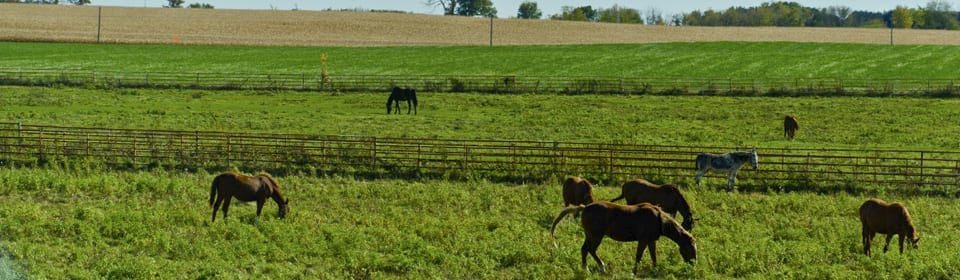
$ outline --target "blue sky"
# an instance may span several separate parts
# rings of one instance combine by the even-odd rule
[[[219,9],[266,9],[289,10],[296,8],[303,10],[346,9],[360,8],[367,9],[397,10],[428,14],[442,14],[441,10],[428,7],[424,4],[425,0],[371,0],[367,1],[349,0],[344,1],[336,0],[319,1],[297,0],[185,0],[185,3],[208,3]],[[652,0],[648,1],[610,0],[584,1],[550,0],[532,0],[537,2],[545,17],[560,12],[562,6],[581,6],[590,5],[597,8],[608,8],[614,5],[637,9],[644,13],[652,8],[658,10],[667,18],[673,14],[707,9],[722,10],[732,6],[757,6],[770,0],[705,1],[701,0]],[[848,1],[810,0],[792,0],[805,6],[823,8],[836,5],[848,6],[855,10],[875,11],[879,12],[891,10],[898,5],[910,7],[924,6],[930,0],[870,0]],[[91,0],[92,5],[111,6],[160,7],[168,3],[164,0]],[[519,6],[524,0],[492,0],[498,11],[498,17],[503,18],[515,17]],[[944,1],[950,4],[954,11],[959,7],[952,1]]]

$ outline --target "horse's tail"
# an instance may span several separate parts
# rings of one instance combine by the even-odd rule
[[[697,170],[701,170],[702,166],[701,160],[702,156],[703,155],[698,155],[696,158],[695,163],[695,167]]]
[[[220,177],[218,175],[213,181],[211,185],[211,188],[210,195],[208,203],[210,207],[213,207],[214,200],[216,199],[217,191],[218,181]]]
[[[586,206],[581,204],[581,205],[570,206],[564,209],[558,216],[554,221],[551,228],[551,235],[555,238],[554,234],[556,226],[564,217],[572,213],[576,214],[577,213],[583,210]]]
[[[610,200],[608,201],[613,202],[626,198],[625,197],[625,195],[622,191],[621,194],[617,197]]]

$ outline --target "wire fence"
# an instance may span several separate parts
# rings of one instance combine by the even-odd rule
[[[692,183],[695,172],[694,159],[701,152],[721,153],[746,147],[707,147],[574,142],[441,139],[227,132],[119,129],[28,125],[0,122],[0,163],[22,166],[39,166],[53,164],[100,164],[114,168],[142,169],[157,168],[198,168],[221,169],[233,167],[248,170],[271,170],[283,172],[307,172],[312,174],[410,178],[431,177],[454,179],[477,179],[524,182],[558,180],[568,175],[581,175],[596,182],[616,184],[639,176],[663,182]],[[952,191],[960,182],[960,152],[903,150],[757,148],[760,162],[758,171],[744,169],[738,174],[737,186],[741,188],[770,189],[826,189],[849,190],[887,186],[903,189],[917,187]],[[705,184],[723,187],[726,183],[723,174],[708,173]]]
[[[385,92],[396,86],[409,87],[428,92],[531,93],[590,94],[729,95],[791,96],[796,95],[856,95],[875,96],[908,95],[943,97],[960,97],[960,91],[954,79],[878,79],[812,78],[698,78],[630,77],[488,76],[481,75],[467,76],[439,75],[430,76],[414,75],[345,75],[332,77],[324,82],[319,73],[284,74],[204,73],[143,72],[139,73],[108,71],[41,69],[20,69],[0,68],[0,84],[11,85],[57,85],[129,88],[181,88],[227,90],[287,90],[329,92]]]

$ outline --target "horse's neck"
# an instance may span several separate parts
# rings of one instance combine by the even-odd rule
[[[679,244],[690,239],[689,233],[685,234],[685,230],[683,230],[681,226],[674,221],[666,221],[665,219],[664,223],[669,223],[671,224],[662,225],[663,230],[662,231],[662,235],[665,236],[673,241],[678,244]]]

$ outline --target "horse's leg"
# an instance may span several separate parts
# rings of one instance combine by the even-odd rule
[[[635,264],[633,269],[633,273],[636,274],[638,271],[644,250],[648,247],[648,245],[645,241],[641,240],[639,240],[637,246],[635,260]],[[653,253],[653,251],[650,252]]]
[[[862,226],[862,240],[864,248],[864,251],[865,255],[869,256],[870,254],[870,248],[872,236],[871,232],[870,232],[866,226]]]
[[[700,185],[702,175],[703,176],[707,169],[700,169],[696,175],[695,180],[696,183],[699,188]]]
[[[903,254],[903,248],[904,238],[904,234],[896,234],[898,235],[899,243],[899,249],[901,254]]]
[[[588,234],[584,241],[584,243],[581,248],[581,260],[582,266],[584,270],[589,271],[587,264],[586,255],[589,253],[597,263],[600,271],[605,273],[605,268],[604,264],[601,259],[597,256],[596,252],[602,240],[603,236],[601,236],[598,238],[592,236]]]
[[[886,236],[886,240],[885,245],[883,251],[885,254],[888,250],[888,247],[892,239],[893,235],[894,234],[887,234]]]
[[[734,190],[734,185],[736,177],[737,171],[736,169],[728,174],[728,186],[727,190],[730,191]]]
[[[224,203],[222,207],[223,214],[223,218],[226,219],[227,217],[229,207],[231,203],[232,197],[233,196],[231,196],[224,199]]]
[[[220,196],[218,196],[213,206],[212,218],[212,222],[215,221],[216,214],[223,200],[224,199],[222,195]]]
[[[412,106],[412,100],[409,99],[407,100],[408,104],[408,116],[411,112]]]

